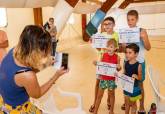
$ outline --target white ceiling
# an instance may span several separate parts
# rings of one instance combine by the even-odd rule
[[[51,7],[55,7],[56,3],[60,0],[0,0],[0,7],[13,8],[28,8],[43,7],[47,7],[47,6]],[[160,2],[161,1],[157,2],[153,2],[141,3],[131,4],[125,9],[132,9],[134,8],[141,12],[150,13],[148,12],[153,13],[157,13],[154,11],[161,12],[159,13],[165,12],[165,1],[163,2],[164,1]],[[90,3],[86,4],[81,2],[79,2],[75,8],[74,11],[76,13],[92,13],[96,11],[100,6],[101,5],[95,4],[88,4]],[[113,6],[111,9],[112,10],[114,8],[118,8],[120,5],[124,0],[118,0]],[[95,0],[90,0],[93,1]]]
[[[37,7],[42,7],[51,6],[55,6],[55,4],[56,4],[58,0],[0,0],[0,7],[16,8],[21,8],[28,7],[32,8]]]

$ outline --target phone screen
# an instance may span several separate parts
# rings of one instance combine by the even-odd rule
[[[64,69],[68,69],[68,56],[70,56],[66,53],[63,53],[62,56],[62,67],[64,67]]]

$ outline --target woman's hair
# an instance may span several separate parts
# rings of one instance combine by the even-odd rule
[[[109,41],[108,39],[107,46],[107,47],[112,44],[113,44],[116,49],[117,47],[117,41],[114,39],[110,39]]]
[[[42,61],[40,61],[44,58],[46,58],[50,57],[51,49],[51,37],[49,33],[40,27],[35,25],[29,25],[27,26],[26,26],[20,36],[19,42],[14,51],[14,57],[22,64],[26,66],[31,67],[37,69],[42,65]]]
[[[127,14],[127,16],[135,16],[138,20],[139,16],[138,11],[134,10],[130,10]]]
[[[110,21],[114,23],[115,25],[115,19],[114,18],[110,16],[110,17],[105,18],[104,21]]]

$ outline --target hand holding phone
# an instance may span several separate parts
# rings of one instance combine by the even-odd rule
[[[68,69],[68,56],[70,56],[66,53],[63,53],[62,56],[62,67],[64,67],[64,69]]]

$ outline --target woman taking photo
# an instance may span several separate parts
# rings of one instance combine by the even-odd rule
[[[57,80],[57,79],[68,71],[63,68],[62,68],[55,73],[49,81],[44,84],[45,85],[40,86],[37,79],[36,73],[34,69],[36,69],[40,70],[53,63],[53,61],[51,58],[51,37],[49,33],[45,31],[40,27],[38,26],[30,25],[25,27],[20,37],[18,44],[12,49],[9,52],[3,60],[0,67],[0,93],[2,97],[0,99],[0,114],[25,114],[23,113],[30,114],[42,114],[42,111],[41,111],[29,101],[29,97],[35,98],[39,98],[45,94],[49,89]]]

